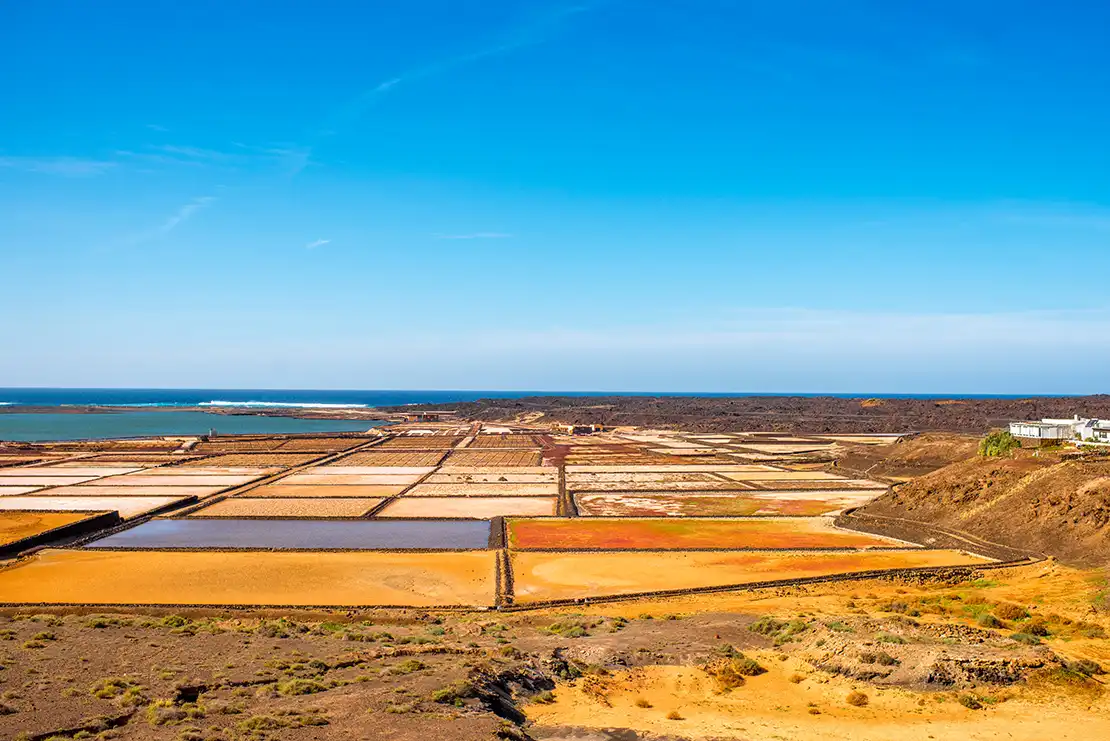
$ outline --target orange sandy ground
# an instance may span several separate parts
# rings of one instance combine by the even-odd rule
[[[796,549],[801,548],[845,548],[907,545],[886,538],[857,532],[835,529],[824,518],[750,519],[745,520],[677,518],[593,519],[577,518],[539,520],[517,519],[508,522],[509,547],[524,549],[572,548],[577,549],[667,549],[722,548]]]
[[[0,513],[0,545],[4,545],[18,541],[28,537],[89,518],[91,513],[85,512],[41,512],[9,511]]]
[[[231,497],[194,512],[189,516],[198,517],[289,517],[294,518],[317,517],[360,517],[381,502],[381,498],[294,498],[288,497],[269,499],[257,497]]]
[[[0,602],[108,604],[283,605],[331,605],[480,606],[493,604],[495,584],[494,551],[411,554],[354,552],[191,552],[135,551],[103,552],[50,549],[0,569]]]
[[[511,555],[517,603],[736,584],[883,569],[987,563],[985,559],[950,550],[856,553],[712,552],[676,553],[540,553],[516,552]]]
[[[399,485],[315,485],[311,484],[301,485],[276,483],[265,485],[237,495],[237,497],[248,498],[260,497],[267,498],[289,497],[302,498],[331,498],[335,497],[384,498],[398,495],[406,487]]]
[[[899,741],[961,741],[995,739],[1042,741],[1049,739],[1093,739],[1110,737],[1110,702],[1104,697],[1073,696],[1039,687],[1020,688],[1007,701],[979,711],[969,710],[945,694],[928,695],[899,688],[879,689],[851,679],[813,671],[808,664],[793,658],[783,661],[769,654],[751,653],[768,671],[727,693],[718,692],[715,682],[701,668],[685,666],[651,666],[607,676],[592,685],[580,681],[574,686],[559,686],[554,704],[530,704],[527,717],[538,726],[572,726],[588,728],[626,728],[646,733],[694,739],[731,738],[759,741],[775,739]],[[870,702],[864,707],[853,707],[844,700],[854,689],[867,693]],[[674,711],[681,719],[666,718]],[[798,682],[790,681],[791,676],[805,678]]]

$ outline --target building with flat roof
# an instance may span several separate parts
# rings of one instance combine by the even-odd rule
[[[1039,421],[1012,422],[1008,430],[1017,439],[1034,441],[1043,444],[1066,442],[1083,442],[1110,443],[1110,420],[1103,420],[1082,418],[1077,415],[1071,419],[1043,419]]]

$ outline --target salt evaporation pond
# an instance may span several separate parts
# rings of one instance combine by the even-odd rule
[[[249,549],[321,549],[364,550],[406,549],[483,549],[488,547],[490,523],[486,521],[440,521],[278,520],[243,519],[213,520],[164,519],[151,521],[89,544],[87,548],[171,549],[178,548]]]

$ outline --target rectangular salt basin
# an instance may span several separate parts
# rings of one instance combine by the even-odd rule
[[[54,476],[19,476],[0,473],[0,486],[30,486],[43,487],[48,486],[71,485],[87,482],[97,478],[90,476],[76,476],[72,477]]]
[[[648,464],[641,465],[633,464],[618,465],[585,464],[565,466],[567,474],[582,473],[617,473],[626,472],[633,473],[716,472],[737,472],[779,471],[783,469],[772,466],[759,464]]]
[[[222,488],[246,484],[260,477],[251,475],[149,475],[145,474],[132,474],[94,482],[90,485],[98,486],[102,485],[109,486],[218,486]]]
[[[380,474],[365,474],[335,475],[312,473],[296,473],[280,480],[284,484],[347,485],[405,485],[414,483],[421,478],[421,474],[392,475]]]
[[[473,520],[408,522],[332,520],[218,520],[160,519],[151,521],[92,543],[87,548],[175,549],[184,548],[343,550],[410,549],[483,549],[488,547],[489,522]]]
[[[19,475],[24,476],[77,476],[100,477],[118,475],[144,470],[139,467],[93,467],[87,466],[44,466],[19,469]]]
[[[386,498],[398,495],[404,490],[405,486],[359,485],[285,485],[282,480],[271,484],[267,484],[236,495],[237,498],[286,498]]]
[[[601,482],[611,482],[622,481],[640,483],[701,482],[711,482],[723,480],[713,474],[702,472],[654,472],[650,473],[636,472],[610,472],[606,473],[588,472],[586,473],[568,473],[566,479],[568,484],[585,484]]]
[[[465,484],[419,484],[409,491],[405,496],[416,497],[488,497],[511,496],[523,497],[532,496],[558,496],[558,484],[499,483],[487,484]]]
[[[572,550],[626,550],[649,549],[672,550],[695,549],[815,549],[886,547],[915,548],[914,544],[871,534],[835,528],[829,518],[816,517],[693,518],[580,518],[562,519],[512,519],[507,522],[510,548],[525,550],[563,549]]]
[[[488,606],[494,603],[496,554],[492,551],[437,553],[333,552],[249,552],[105,551],[47,549],[0,572],[0,603],[97,604],[113,605],[148,604],[316,606]]]
[[[519,473],[511,471],[489,473],[465,474],[453,473],[434,473],[426,479],[424,483],[433,484],[439,483],[452,484],[479,483],[555,483],[557,479],[557,472],[551,471],[544,473]]]
[[[511,555],[516,601],[520,603],[666,590],[691,589],[877,570],[983,564],[989,560],[952,550],[809,553],[773,551],[705,553],[700,552],[648,553],[639,552],[565,553],[517,552]]]
[[[816,442],[809,444],[802,444],[790,443],[778,444],[762,443],[758,444],[742,443],[738,447],[744,450],[753,450],[761,453],[773,455],[778,454],[788,455],[790,454],[828,450],[835,446],[831,443]]]
[[[6,486],[0,486],[0,497],[11,496],[16,496],[40,490],[43,487],[38,487],[32,486],[28,487]]]
[[[343,465],[341,462],[333,465],[318,466],[305,472],[328,475],[359,475],[372,474],[395,475],[421,475],[429,473],[434,470],[435,466],[423,467],[399,467],[377,466],[355,466]]]
[[[406,497],[401,497],[388,505],[376,516],[381,517],[414,518],[468,518],[485,519],[498,516],[554,516],[556,512],[556,497],[454,497],[434,498],[428,497],[411,499]]]
[[[444,465],[439,467],[436,474],[482,475],[491,474],[499,475],[505,473],[509,470],[514,474],[533,474],[556,475],[556,470],[551,467],[542,466],[526,467],[511,467],[511,468],[492,466],[470,466]]]
[[[194,500],[194,497],[83,497],[24,496],[0,498],[0,510],[60,510],[84,512],[117,512],[122,519],[128,519],[159,510],[174,504],[183,504]]]
[[[781,470],[751,473],[739,473],[725,472],[721,474],[728,478],[739,481],[767,481],[802,480],[823,481],[842,480],[843,477],[830,473],[815,471],[784,471]]]
[[[66,512],[35,512],[22,511],[0,513],[0,546],[6,546],[30,537],[73,524],[87,518],[85,513],[74,514]],[[20,509],[30,509],[24,506]]]
[[[360,517],[384,500],[377,498],[335,498],[329,499],[301,498],[290,498],[232,497],[215,503],[192,513],[190,517],[289,517],[298,518],[313,517]]]
[[[258,477],[281,471],[282,467],[214,467],[208,468],[189,466],[187,467],[165,467],[153,468],[143,471],[143,475],[158,476],[168,475],[173,476],[187,475],[191,476],[202,475],[206,476],[213,475],[240,475]]]
[[[222,491],[225,487],[171,486],[95,486],[83,485],[79,486],[60,487],[51,489],[42,493],[51,496],[91,497],[133,497],[172,496],[176,497],[193,496],[200,498]]]

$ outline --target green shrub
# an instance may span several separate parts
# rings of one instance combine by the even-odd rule
[[[996,629],[1004,628],[1005,624],[994,615],[990,613],[984,613],[978,618],[978,623],[981,627]]]
[[[1050,635],[1050,632],[1046,623],[1046,622],[1039,618],[1038,618],[1031,621],[1024,626],[1022,632],[1035,636],[1046,637]]]
[[[1041,640],[1037,636],[1022,632],[1009,635],[1011,639],[1017,642],[1029,645],[1037,645],[1041,643]]]
[[[408,659],[388,669],[390,674],[399,675],[407,674],[422,670],[427,667],[421,662],[414,659]]]
[[[296,678],[283,682],[277,683],[276,688],[279,694],[290,696],[305,695],[319,693],[327,690],[328,686],[318,681],[311,679]]]
[[[748,627],[748,630],[755,633],[769,637],[778,633],[787,624],[768,616],[764,616]]]
[[[137,688],[141,689],[140,685],[127,678],[113,677],[109,677],[101,680],[92,685],[90,692],[93,696],[102,699],[111,699],[123,695],[127,690]]]
[[[1030,616],[1028,611],[1021,606],[1010,603],[998,603],[994,609],[994,614],[999,618],[1003,620],[1024,620]]]
[[[861,663],[870,664],[879,664],[885,666],[895,666],[901,663],[900,661],[885,651],[878,652],[867,652],[860,654],[860,659]]]
[[[987,457],[995,457],[1006,456],[1010,454],[1012,450],[1020,447],[1020,442],[1008,431],[1003,430],[993,432],[987,435],[980,443],[978,452],[980,456]]]
[[[462,705],[464,700],[475,696],[476,692],[476,688],[469,682],[464,680],[459,680],[446,687],[437,690],[432,693],[432,697],[433,701],[443,704],[449,704]]]
[[[598,622],[587,620],[581,620],[568,619],[551,624],[546,629],[547,632],[567,638],[577,638],[589,636],[589,630],[597,626]]]
[[[1102,675],[1106,673],[1098,663],[1088,659],[1081,659],[1073,662],[1068,662],[1066,666],[1070,671],[1088,676]]]
[[[957,701],[963,706],[972,710],[977,710],[982,708],[983,706],[979,699],[972,695],[968,694],[962,694],[958,696]]]
[[[880,643],[897,644],[905,644],[906,640],[900,636],[886,633],[877,635],[875,640]]]
[[[863,707],[869,704],[869,698],[865,693],[858,691],[851,691],[846,698],[846,702],[850,705],[857,707]]]

